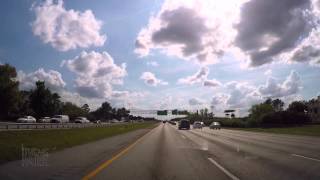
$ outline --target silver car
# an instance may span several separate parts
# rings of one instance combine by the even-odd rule
[[[39,119],[38,122],[41,123],[50,123],[51,122],[51,118],[49,117],[43,117]]]
[[[36,123],[36,119],[34,117],[30,116],[25,116],[17,119],[17,123]]]
[[[75,119],[75,123],[90,123],[90,121],[85,117],[78,117]]]
[[[195,121],[193,124],[193,129],[202,129],[203,126],[201,122],[199,121]]]
[[[209,129],[219,129],[220,131],[221,127],[221,124],[218,122],[212,122],[209,127],[211,128]]]

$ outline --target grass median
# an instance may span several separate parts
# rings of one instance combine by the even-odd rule
[[[108,127],[94,127],[90,128],[68,129],[35,130],[15,131],[4,131],[0,132],[0,164],[10,161],[20,159],[22,154],[21,152],[22,146],[30,148],[45,149],[49,152],[55,151],[70,147],[77,145],[83,144],[105,138],[121,134],[140,129],[149,128],[153,128],[157,124],[149,122],[151,123],[145,123],[123,124],[115,125]]]
[[[306,126],[295,127],[277,128],[229,128],[231,129],[242,130],[258,132],[274,133],[281,134],[289,134],[296,135],[315,136],[319,136],[320,138],[320,125],[304,125]]]

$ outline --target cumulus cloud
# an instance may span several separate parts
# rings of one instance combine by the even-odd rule
[[[275,98],[283,97],[292,95],[297,94],[302,87],[300,77],[297,72],[293,71],[292,70],[290,74],[283,83],[278,83],[276,79],[271,77],[269,77],[265,85],[260,86],[258,89],[260,93],[264,96],[268,97]]]
[[[310,15],[311,7],[311,0],[267,0],[269,1],[261,0],[252,0],[242,5],[240,21],[236,26],[238,33],[235,39],[235,45],[237,46],[250,57],[250,66],[259,66],[276,60],[281,54],[289,51],[296,47],[296,44],[308,35],[314,26],[312,22],[314,16]]]
[[[59,91],[63,89],[64,88],[66,84],[62,78],[62,76],[59,71],[50,70],[46,71],[42,68],[30,73],[26,73],[22,71],[18,71],[18,76],[17,78],[19,82],[19,88],[23,90],[29,90],[35,87],[36,80],[37,81],[45,81],[45,85],[51,90],[55,91]]]
[[[207,77],[209,73],[209,68],[207,67],[201,67],[199,71],[194,74],[194,75],[186,77],[187,78],[182,78],[178,79],[178,84],[187,84],[191,85],[193,84],[202,82],[207,79]]]
[[[82,48],[86,48],[92,46],[102,46],[106,40],[106,36],[99,33],[102,26],[102,21],[96,19],[92,11],[90,10],[86,10],[83,12],[77,11],[73,9],[67,10],[64,6],[62,0],[55,1],[51,0],[47,0],[43,2],[32,7],[32,9],[35,13],[36,18],[32,23],[32,30],[34,35],[39,36],[44,43],[49,43],[53,47],[61,51],[66,51],[71,49]]]
[[[202,105],[203,103],[203,101],[197,98],[193,98],[189,99],[188,103],[189,101],[189,105],[194,106],[198,105]]]
[[[145,84],[152,86],[163,85],[168,85],[168,82],[162,80],[157,78],[153,73],[149,72],[143,72],[141,76],[140,75],[140,79],[144,80]]]
[[[112,94],[112,85],[117,84],[123,84],[123,78],[127,75],[126,68],[126,63],[119,66],[115,64],[113,58],[106,52],[99,53],[94,51],[88,52],[84,52],[72,59],[63,61],[62,66],[66,66],[70,71],[75,73],[78,76],[75,81],[76,85],[75,85],[77,92],[81,95],[85,97],[94,97],[101,98],[110,97]]]
[[[142,29],[139,34],[136,41],[136,47],[135,52],[143,56],[148,55],[152,49],[158,49],[167,54],[168,55],[173,55],[188,60],[194,60],[199,63],[204,64],[211,64],[217,61],[217,59],[223,55],[225,51],[229,46],[235,34],[232,25],[229,21],[233,21],[237,16],[239,8],[233,8],[239,6],[239,2],[232,0],[227,4],[231,8],[226,8],[225,4],[218,1],[187,1],[181,0],[173,1],[167,0],[164,3],[160,11],[157,15],[151,17],[148,26]],[[228,22],[224,21],[227,17]]]
[[[294,50],[289,53],[288,53],[283,57],[288,61],[292,62],[309,63],[310,65],[314,65],[319,66],[320,64],[320,29],[313,29],[309,36],[302,41]],[[319,16],[320,18],[320,14],[319,12]]]
[[[203,84],[204,86],[211,87],[216,87],[221,86],[221,84],[218,80],[214,79],[210,79],[212,80],[208,79],[204,81]]]
[[[203,67],[202,67],[194,74],[190,76],[186,76],[188,77],[178,79],[178,84],[183,84],[192,85],[198,83],[202,83],[203,86],[210,87],[217,87],[222,85],[218,80],[214,79],[207,79],[209,72],[209,68],[205,66]]]
[[[226,103],[229,107],[234,108],[243,108],[255,103],[261,100],[261,97],[259,93],[257,92],[256,87],[244,82],[237,82],[234,81],[227,83],[225,86],[227,90],[229,93]]]
[[[269,76],[273,75],[272,74],[272,70],[270,69],[266,70],[264,73],[264,75]]]

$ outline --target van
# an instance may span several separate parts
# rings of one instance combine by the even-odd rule
[[[179,123],[178,129],[181,130],[181,129],[185,129],[189,130],[190,128],[190,124],[189,120],[183,119],[184,120],[180,120]]]
[[[51,120],[52,123],[68,123],[69,121],[69,116],[67,115],[56,115],[52,117]]]

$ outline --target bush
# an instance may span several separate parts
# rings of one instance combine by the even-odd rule
[[[213,122],[214,121],[216,121],[220,122],[223,127],[246,127],[247,125],[247,121],[246,123],[247,119],[245,118],[231,118],[233,119],[227,118],[214,118]]]
[[[299,112],[281,111],[279,112],[269,113],[263,116],[261,120],[261,125],[266,127],[281,126],[300,125],[309,123],[311,120],[309,116],[304,113]]]

